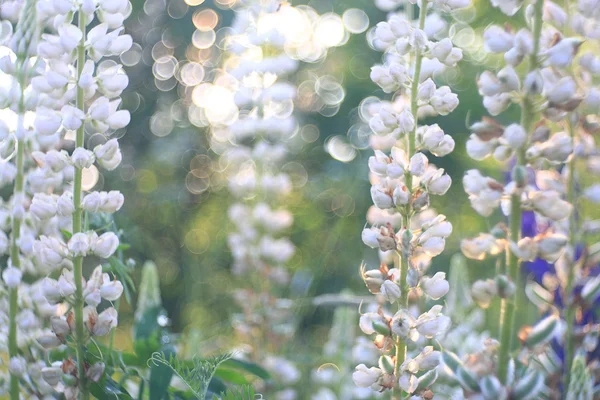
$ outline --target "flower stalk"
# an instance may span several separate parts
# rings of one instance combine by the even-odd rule
[[[76,355],[77,353],[78,382],[81,400],[86,400],[90,398],[86,375],[84,359],[85,359],[85,345],[86,341],[83,312],[84,306],[83,288],[82,284],[83,280],[83,256],[76,256],[73,263],[75,289],[74,304]],[[74,209],[73,218],[73,235],[83,231],[82,221],[83,211],[81,203],[82,193],[82,168],[75,166],[73,197],[73,205]],[[77,83],[81,78],[85,63],[86,18],[85,14],[81,10],[78,14],[78,23],[77,25],[81,32],[81,39],[77,48]],[[84,89],[79,85],[77,85],[76,106],[81,112],[85,113]],[[76,132],[76,148],[84,148],[84,124],[81,125]]]
[[[506,382],[510,354],[515,333],[515,315],[518,308],[517,300],[520,296],[514,296],[510,298],[504,298],[502,302],[501,317],[500,351],[498,358],[498,376],[502,382]],[[533,50],[529,58],[529,73],[539,69],[539,61],[538,57],[543,20],[543,10],[544,0],[536,0],[534,8]],[[522,220],[521,191],[517,190],[511,197],[510,232],[510,240],[516,243],[520,237]],[[530,135],[536,112],[533,96],[528,93],[522,98],[521,111],[521,125],[527,134]],[[520,287],[520,261],[518,255],[513,250],[507,250],[508,276],[517,288]],[[517,186],[525,184],[525,168],[526,164],[525,155],[526,147],[521,147],[516,153],[516,164],[513,170],[513,178],[517,182]]]
[[[409,288],[406,282],[407,275],[410,267],[410,249],[402,249],[402,254],[397,254],[400,260],[399,279],[401,294],[398,300],[398,310],[408,309],[408,294]],[[418,121],[418,94],[423,57],[423,53],[421,48],[417,48],[415,55],[415,70],[411,87],[410,110],[415,121]],[[407,347],[407,342],[398,336],[396,339],[396,352],[395,376],[400,376],[400,368],[406,359]],[[415,154],[417,123],[415,123],[414,129],[407,134],[407,155],[409,159]],[[423,0],[420,7],[418,29],[423,30],[425,27],[425,21],[427,14],[428,0]],[[413,213],[411,202],[406,207],[405,214],[403,220],[403,229],[410,229],[411,223],[411,216]],[[392,400],[401,400],[404,394],[399,384],[393,387]],[[409,170],[405,172],[406,188],[412,188],[412,175]],[[411,9],[410,14],[414,13],[413,7],[409,6]]]

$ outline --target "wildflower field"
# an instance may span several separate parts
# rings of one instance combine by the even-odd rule
[[[600,138],[600,0],[1,0],[0,11],[0,399],[279,400],[600,400],[600,153],[595,144]]]

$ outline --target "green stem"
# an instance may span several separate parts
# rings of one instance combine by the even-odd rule
[[[498,359],[498,375],[500,380],[505,383],[507,378],[509,358],[515,333],[515,315],[518,308],[518,295],[511,299],[503,299],[500,316],[501,321],[500,348]],[[534,48],[529,60],[529,72],[536,70],[539,66],[538,56],[539,52],[544,0],[536,0],[534,8],[534,27],[533,34]],[[518,242],[520,235],[522,219],[522,213],[520,193],[511,195],[511,207],[509,241]],[[526,94],[522,101],[521,125],[529,135],[536,113],[534,102],[530,95]],[[508,275],[516,286],[520,289],[520,262],[518,256],[507,250]],[[517,154],[517,162],[515,169],[526,166],[525,149],[521,148]]]
[[[15,179],[13,198],[14,202],[22,202],[24,193],[24,153],[25,143],[22,135],[24,131],[24,116],[25,112],[24,93],[24,89],[26,82],[27,68],[28,58],[17,60],[18,79],[21,90],[18,108],[16,168],[17,172]],[[18,313],[18,285],[16,287],[9,289],[9,331],[8,336],[9,358],[17,357],[19,354],[17,335],[17,324],[16,317]],[[21,268],[20,251],[18,243],[20,236],[20,232],[22,221],[20,217],[13,216],[11,229],[12,237],[10,253],[12,265],[16,268]],[[10,373],[10,396],[11,400],[18,400],[20,397],[20,386],[19,377]]]
[[[569,166],[567,188],[567,200],[574,207],[569,220],[569,225],[568,248],[572,251],[571,264],[568,269],[568,274],[566,287],[564,296],[567,306],[565,317],[567,324],[567,329],[565,339],[565,367],[563,373],[563,388],[566,392],[570,383],[570,377],[574,356],[574,345],[575,339],[573,334],[574,330],[576,307],[572,297],[575,278],[575,255],[576,237],[575,188],[575,166],[576,161],[575,154],[572,154]],[[568,127],[568,131],[573,141],[575,137],[575,128],[569,114]]]
[[[74,304],[75,328],[75,335],[80,399],[86,400],[90,398],[87,382],[85,363],[85,350],[86,336],[83,317],[83,313],[84,303],[82,281],[83,277],[83,257],[79,256],[74,258],[74,278],[76,287]],[[73,200],[75,210],[73,216],[73,235],[82,231],[82,217],[83,211],[81,206],[82,188],[82,169],[75,168]],[[77,82],[82,74],[85,61],[85,48],[86,32],[85,15],[81,10],[78,14],[78,25],[82,33],[82,37],[79,45],[77,49]],[[77,86],[76,107],[85,112],[84,95],[84,90]],[[84,147],[84,124],[76,132],[76,147]]]
[[[411,112],[415,121],[415,126],[413,131],[408,134],[407,156],[409,160],[414,155],[416,146],[416,132],[418,124],[418,91],[423,58],[422,50],[417,48],[415,54],[415,67],[413,79],[411,87]],[[398,310],[408,309],[408,293],[409,289],[407,284],[406,279],[410,266],[410,250],[403,248],[400,257],[400,272],[399,280],[401,288],[401,296],[398,301]],[[399,378],[401,364],[406,360],[407,343],[397,336],[395,345],[396,349],[395,375],[397,380]],[[423,0],[419,16],[419,29],[424,29],[427,14],[428,0]],[[401,212],[404,214],[403,223],[403,229],[410,229],[412,211],[412,206],[409,206]],[[392,396],[392,400],[398,400],[402,399],[404,393],[397,383],[393,389]],[[412,175],[408,171],[405,176],[406,186],[412,195]]]

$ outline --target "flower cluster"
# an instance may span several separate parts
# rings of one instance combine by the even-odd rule
[[[24,273],[37,279],[62,268],[60,280],[38,280],[33,286],[36,292],[34,297],[26,287],[17,303],[32,297],[35,303],[25,306],[44,317],[52,316],[50,323],[51,332],[43,333],[33,330],[43,348],[74,342],[78,356],[62,361],[60,368],[44,367],[38,377],[46,393],[54,387],[64,392],[66,398],[89,397],[89,381],[97,381],[102,377],[104,365],[90,364],[84,359],[85,347],[90,338],[107,334],[116,324],[118,314],[114,308],[102,305],[103,311],[96,311],[103,299],[109,302],[117,300],[123,291],[121,283],[112,279],[98,267],[87,282],[82,275],[84,257],[95,257],[95,261],[110,258],[119,247],[119,239],[114,232],[89,230],[83,223],[83,215],[90,216],[96,213],[110,214],[119,210],[125,201],[119,192],[92,192],[99,166],[107,170],[116,169],[122,158],[117,139],[108,139],[114,131],[124,128],[130,121],[129,111],[119,110],[121,93],[129,83],[121,65],[102,58],[120,55],[132,45],[131,37],[122,34],[122,24],[130,9],[129,1],[87,1],[83,2],[46,0],[35,3],[25,2],[11,45],[14,52],[2,57],[1,68],[4,73],[14,76],[13,85],[2,99],[18,116],[15,130],[3,125],[2,134],[5,142],[16,141],[16,167],[9,164],[3,167],[5,182],[15,181],[14,195],[9,205],[12,218],[12,265],[2,272],[5,282],[10,289],[17,287]],[[90,149],[86,149],[86,134],[104,139]],[[18,388],[11,384],[11,393],[18,396]],[[39,38],[40,26],[48,29]],[[27,388],[34,393],[40,393],[34,388]],[[29,385],[31,380],[22,379]]]
[[[371,105],[369,125],[376,136],[372,142],[375,147],[375,155],[368,160],[371,173],[371,195],[375,208],[370,212],[369,221],[373,226],[363,229],[362,237],[365,244],[380,251],[384,262],[394,261],[394,269],[383,262],[379,269],[368,269],[363,264],[361,273],[369,292],[380,296],[391,304],[397,303],[398,311],[390,312],[381,305],[377,310],[361,314],[360,329],[367,335],[374,335],[374,342],[381,352],[377,367],[369,367],[364,364],[357,365],[353,378],[356,385],[377,392],[391,390],[393,399],[403,398],[403,392],[412,396],[431,396],[431,387],[436,380],[440,354],[428,342],[444,336],[450,325],[450,319],[442,313],[443,306],[437,304],[423,311],[415,304],[419,297],[439,300],[449,292],[449,285],[442,271],[431,276],[425,275],[432,259],[444,250],[446,238],[452,233],[452,226],[445,216],[436,214],[430,207],[430,196],[443,196],[451,186],[451,178],[428,161],[427,152],[441,158],[454,150],[455,142],[437,124],[418,126],[419,119],[429,116],[447,115],[458,106],[458,98],[448,86],[437,86],[433,78],[447,67],[454,67],[462,58],[462,50],[453,46],[452,41],[444,36],[445,24],[426,24],[439,18],[428,12],[437,5],[451,10],[468,6],[468,2],[437,2],[421,1],[418,25],[400,13],[392,14],[388,21],[377,24],[372,33],[372,42],[375,47],[385,51],[385,63],[372,67],[371,78],[385,93],[395,93],[394,103],[378,102]],[[391,148],[389,155],[381,149]]]
[[[589,2],[581,1],[573,8],[567,2],[564,9],[552,1],[536,0],[526,6],[527,26],[516,32],[510,27],[490,26],[483,33],[486,52],[503,54],[506,66],[496,73],[486,70],[477,80],[486,110],[493,116],[500,115],[514,103],[521,107],[521,121],[506,126],[489,117],[471,126],[472,133],[467,143],[467,152],[473,159],[482,160],[490,156],[511,166],[510,180],[504,184],[474,169],[467,172],[462,182],[473,207],[480,215],[490,218],[498,207],[509,219],[509,224],[500,223],[490,231],[461,243],[462,252],[469,258],[479,260],[499,255],[506,256],[506,269],[494,278],[475,282],[472,289],[473,298],[481,307],[488,307],[495,297],[503,299],[501,340],[482,352],[469,356],[469,366],[449,356],[448,363],[465,392],[481,394],[486,398],[520,397],[523,393],[535,397],[547,395],[550,390],[560,390],[559,381],[567,398],[584,393],[570,382],[575,353],[593,353],[598,343],[586,333],[598,328],[594,321],[580,318],[598,296],[600,284],[592,271],[594,264],[577,255],[576,240],[585,237],[585,228],[590,222],[581,222],[582,214],[576,215],[577,197],[577,161],[583,159],[589,163],[596,151],[592,130],[588,128],[598,108],[598,89],[594,85],[594,55],[582,52],[583,39],[590,38],[590,23],[597,24],[597,15],[589,10]],[[542,317],[533,327],[525,326],[518,331],[523,346],[516,360],[509,356],[517,329],[514,324],[517,300],[524,297],[515,294],[520,289],[520,266],[524,261],[546,266],[544,271],[532,269],[536,279],[525,286],[527,297],[542,311]],[[515,13],[524,2],[491,2],[509,16]],[[581,194],[594,201],[593,186]],[[526,72],[522,75],[515,70],[521,64],[526,64]],[[585,292],[585,300],[579,299]]]

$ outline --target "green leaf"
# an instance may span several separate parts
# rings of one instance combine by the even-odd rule
[[[132,399],[131,395],[121,386],[116,382],[109,376],[105,375],[99,382],[95,382],[90,385],[90,391],[93,396],[100,400],[108,400],[121,399],[125,400]]]
[[[150,372],[149,389],[150,393],[149,400],[161,400],[164,398],[168,391],[173,374],[173,370],[167,365],[159,363],[150,364]],[[170,358],[175,357],[175,349],[172,345],[164,346],[161,353]]]
[[[130,275],[130,268],[125,265],[119,258],[113,256],[108,259],[110,269],[105,270],[105,272],[112,272],[117,278],[117,279],[123,283],[124,293],[128,304],[131,304],[131,297],[136,291],[134,282]]]
[[[65,240],[67,241],[71,238],[73,234],[69,231],[62,229],[60,230]]]
[[[264,380],[267,380],[271,378],[269,372],[262,367],[257,364],[250,362],[233,358],[230,358],[222,364],[223,367],[239,369],[243,370],[255,376]]]
[[[220,366],[215,373],[215,377],[216,377],[226,382],[231,383],[237,385],[243,385],[249,383],[243,373],[236,369],[231,369]]]

